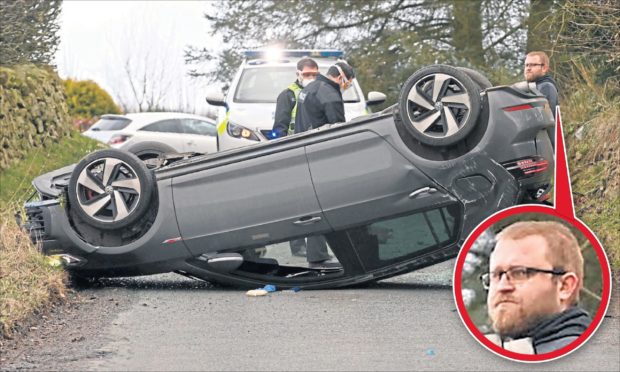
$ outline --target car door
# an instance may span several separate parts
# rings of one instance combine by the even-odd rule
[[[341,255],[354,255],[360,259],[363,267],[368,272],[400,265],[421,255],[455,245],[462,222],[460,201],[425,175],[381,137],[372,131],[362,131],[343,137],[306,146],[306,150],[313,182],[322,209],[329,223],[335,231],[346,234],[351,245],[346,249],[354,249],[350,252],[338,252],[338,246],[334,247],[335,253]]]
[[[162,143],[174,148],[178,152],[180,153],[185,151],[185,138],[184,131],[179,120],[177,119],[165,119],[145,126],[138,131],[140,137],[140,141],[144,142],[149,141]]]
[[[173,178],[175,208],[181,234],[189,249],[194,253],[217,252],[245,247],[256,247],[275,242],[330,231],[330,227],[326,222],[313,189],[304,149],[300,147],[278,152],[231,162],[222,166],[217,166]]]
[[[209,153],[217,152],[217,131],[215,123],[202,120],[186,118],[187,119],[180,119],[185,135],[185,145],[184,152]]]
[[[455,200],[453,196],[437,185],[391,146],[388,142],[372,131],[361,131],[346,136],[306,146],[306,150],[313,183],[320,203],[327,219],[334,231],[394,215],[402,214]]]

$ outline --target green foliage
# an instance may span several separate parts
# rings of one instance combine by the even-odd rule
[[[611,78],[617,81],[620,74],[620,4],[617,0],[566,0],[554,15],[549,23],[549,30],[558,30],[556,40],[553,46],[554,59],[552,59],[552,66],[555,62],[556,78],[567,86],[573,86],[571,79],[574,75],[574,63],[586,63],[592,65],[596,71],[594,75],[594,80],[601,85]]]
[[[60,140],[69,133],[71,127],[64,96],[64,89],[56,73],[48,68],[39,68],[32,65],[18,65],[13,68],[0,67],[0,131],[2,135],[0,139],[0,170],[5,169],[24,156],[33,147],[43,147]]]
[[[108,146],[80,134],[76,131],[71,131],[69,136],[65,137],[56,143],[50,143],[45,147],[34,147],[30,149],[24,158],[18,161],[8,169],[0,170],[0,210],[4,211],[11,210],[18,210],[33,191],[31,183],[34,178],[42,174],[76,162],[89,153]]]
[[[121,114],[120,110],[108,93],[104,90],[95,82],[90,80],[86,81],[77,81],[69,79],[63,82],[64,84],[69,114],[74,118],[86,118],[88,119],[105,114]]]
[[[570,80],[575,88],[561,103],[563,123],[568,151],[567,152],[577,216],[583,220],[598,236],[606,250],[616,275],[620,275],[620,152],[617,147],[620,141],[620,90],[617,79],[610,79],[604,84],[596,83],[598,70],[595,62],[586,66],[578,62],[573,64]]]
[[[12,65],[28,63],[41,64],[49,64],[52,60],[59,42],[58,32],[59,28],[57,21],[61,11],[61,1],[57,0],[52,1],[44,0],[13,0],[11,1],[2,1],[2,11],[0,11],[0,65]]]

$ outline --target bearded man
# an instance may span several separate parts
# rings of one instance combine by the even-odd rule
[[[483,284],[488,290],[487,304],[488,312],[495,334],[486,335],[491,341],[505,349],[524,354],[543,354],[562,348],[577,339],[587,328],[591,321],[589,314],[578,306],[579,294],[583,281],[583,259],[578,242],[570,230],[560,223],[548,221],[529,221],[514,223],[503,230],[497,237],[497,243],[490,256],[489,272],[481,276]]]

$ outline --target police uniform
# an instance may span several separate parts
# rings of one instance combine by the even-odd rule
[[[277,100],[273,128],[272,130],[278,138],[294,133],[294,125],[296,117],[298,96],[302,89],[302,86],[296,81],[290,85],[278,95]]]

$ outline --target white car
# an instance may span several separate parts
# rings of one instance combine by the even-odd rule
[[[231,84],[226,96],[218,92],[213,92],[206,97],[209,104],[222,107],[218,114],[218,133],[220,150],[224,150],[253,144],[270,139],[272,136],[277,96],[296,79],[296,64],[302,57],[310,57],[318,63],[320,74],[326,74],[329,67],[341,60],[344,55],[343,51],[333,50],[252,50],[244,52],[245,58]],[[343,93],[346,121],[369,113],[367,106],[385,102],[386,96],[381,92],[370,92],[366,100],[356,78],[352,87]]]
[[[182,113],[162,112],[160,113],[138,113],[122,115],[105,115],[83,134],[89,137],[108,144],[112,147],[128,151],[133,153],[143,160],[154,158],[166,153],[213,153],[218,151],[216,123],[211,119],[205,117]]]

